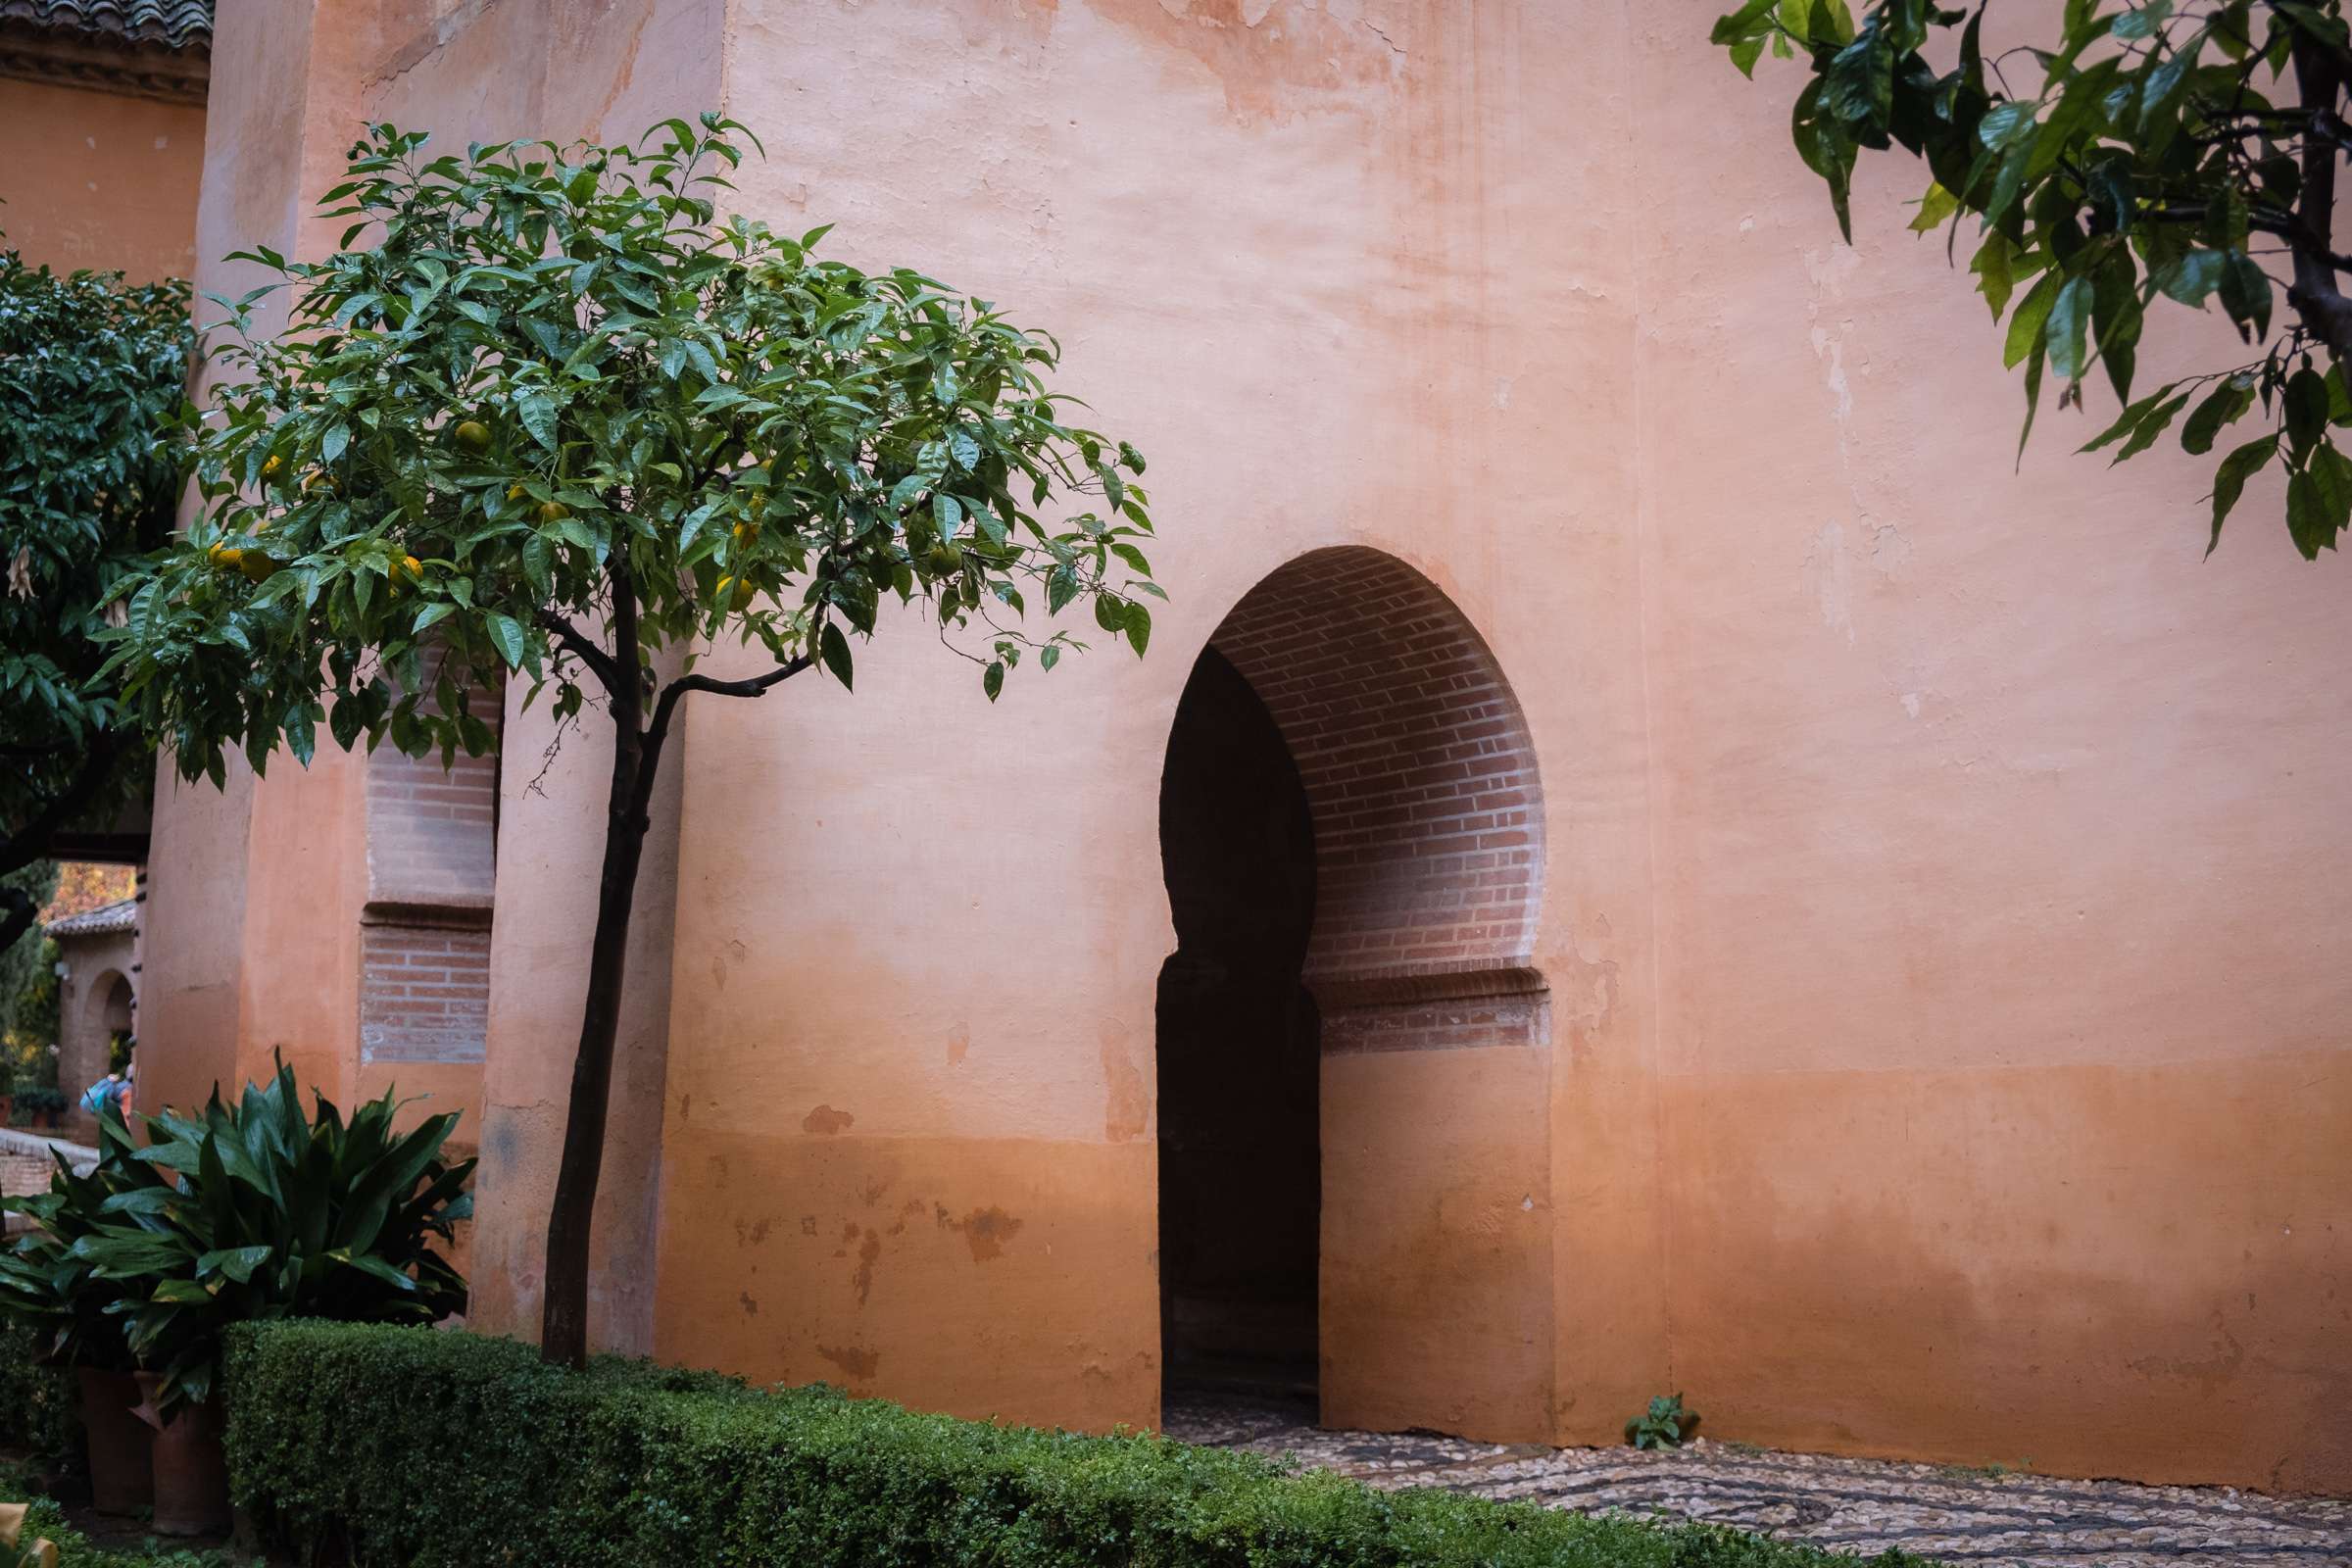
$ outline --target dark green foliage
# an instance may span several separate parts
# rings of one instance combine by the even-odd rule
[[[0,929],[0,1093],[7,1093],[19,1080],[26,1084],[54,1083],[54,1057],[48,1049],[56,1044],[59,1018],[58,951],[56,945],[28,924],[13,944],[5,941],[5,931]],[[58,883],[59,867],[54,860],[37,859],[13,871],[0,873],[0,887],[36,910],[52,900]]]
[[[170,534],[177,487],[174,464],[157,450],[158,420],[181,402],[193,346],[185,283],[127,286],[119,274],[59,274],[25,266],[14,250],[0,249],[0,874],[41,856],[53,831],[120,805],[144,784],[143,751],[121,734],[114,687],[90,681],[102,664],[109,594]],[[0,948],[29,924],[35,905],[0,886]]]
[[[1844,0],[1752,0],[1717,22],[1712,35],[1749,74],[1764,52],[1804,60],[1812,75],[1795,100],[1791,126],[1799,157],[1826,182],[1839,225],[1851,239],[1850,180],[1860,151],[1899,147],[1924,161],[1933,175],[1912,229],[1930,233],[1949,220],[1951,247],[1974,217],[1972,270],[1996,321],[2006,313],[2004,364],[2024,368],[2029,434],[2045,374],[2061,382],[2060,402],[2081,408],[2092,367],[2102,368],[2123,413],[2082,450],[2112,447],[2120,463],[2176,429],[2186,453],[2208,455],[2222,431],[2259,410],[2255,432],[2238,432],[2215,474],[2212,543],[2251,476],[2275,465],[2285,470],[2288,534],[2306,559],[2331,548],[2352,515],[2352,466],[2331,433],[2352,423],[2342,362],[2352,351],[2352,303],[2338,287],[2352,260],[2329,250],[2352,48],[2339,0],[2141,0],[2132,5],[2071,0],[2020,19],[2031,34],[1997,60],[1986,58],[1980,34],[1986,7],[1945,8],[1925,0],[1877,0],[1856,21]],[[2269,345],[2260,358],[2180,378],[2134,398],[2134,366],[2146,315],[2162,301],[2201,311],[2216,303],[2247,343]]]
[[[117,1109],[100,1119],[100,1160],[86,1177],[58,1166],[48,1192],[16,1202],[40,1223],[0,1256],[0,1313],[40,1329],[44,1355],[63,1363],[143,1368],[164,1374],[164,1403],[208,1398],[215,1385],[222,1332],[231,1323],[288,1315],[355,1321],[432,1323],[465,1307],[465,1283],[430,1245],[469,1212],[471,1159],[451,1166],[439,1153],[457,1115],[434,1116],[405,1134],[393,1129],[399,1103],[389,1095],[360,1106],[348,1122],[321,1097],[315,1120],[304,1112],[291,1070],[282,1066],[269,1088],[250,1087],[234,1106],[214,1096],[200,1118],[143,1117],[150,1141],[140,1148]]]
[[[30,1323],[0,1315],[0,1445],[26,1449],[45,1467],[58,1468],[73,1462],[79,1445],[78,1399],[71,1372],[48,1363],[41,1354],[41,1331]]]
[[[1628,1421],[1624,1428],[1626,1442],[1639,1449],[1677,1447],[1697,1426],[1700,1418],[1697,1412],[1685,1410],[1682,1394],[1652,1397],[1644,1413]]]
[[[527,1346],[469,1335],[279,1322],[232,1335],[228,1446],[235,1495],[277,1547],[368,1564],[431,1565],[688,1563],[757,1565],[1004,1564],[1008,1568],[1369,1568],[1409,1563],[1445,1568],[1813,1568],[1842,1559],[1735,1532],[1642,1525],[1428,1492],[1383,1493],[1323,1473],[1294,1473],[1262,1458],[1144,1438],[1102,1439],[959,1421],[812,1388],[768,1395],[717,1377],[606,1358],[581,1374],[542,1364]]]
[[[0,1501],[31,1501],[19,1545],[45,1539],[58,1548],[61,1568],[261,1568],[259,1561],[225,1550],[199,1550],[148,1539],[138,1550],[101,1548],[69,1522],[63,1510],[54,1502],[37,1494],[38,1477],[22,1466],[0,1460]],[[8,1547],[0,1546],[0,1568],[14,1568]]]

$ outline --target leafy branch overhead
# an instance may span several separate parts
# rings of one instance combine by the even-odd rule
[[[519,671],[566,716],[624,686],[634,709],[659,651],[733,637],[765,650],[771,680],[815,662],[849,684],[853,640],[874,634],[885,599],[924,602],[944,637],[972,636],[989,697],[1028,650],[1049,669],[1073,638],[1019,629],[1031,596],[1050,612],[1088,599],[1096,625],[1143,650],[1150,634],[1149,516],[1137,452],[1069,421],[1041,377],[1057,362],[1055,343],[910,270],[872,273],[812,254],[824,228],[791,238],[713,208],[742,127],[710,116],[661,125],[644,146],[506,144],[424,161],[424,135],[373,126],[327,204],[352,221],[337,252],[316,262],[247,253],[277,280],[230,302],[225,382],[177,422],[204,502],[199,519],[132,595],[115,662],[132,704],[190,775],[221,776],[223,746],[241,743],[258,770],[280,741],[307,761],[321,721],[343,747],[385,737],[409,754],[480,752],[493,736],[475,708],[490,677]],[[274,290],[291,291],[289,330],[270,336],[255,314]],[[741,687],[690,674],[670,686],[659,717],[685,692]],[[1056,494],[1094,503],[1066,518],[1041,514]]]
[[[2081,407],[2092,368],[2102,370],[2124,410],[2086,448],[2131,458],[2174,431],[2188,454],[2224,453],[2215,468],[2209,552],[2250,479],[2275,466],[2285,472],[2288,532],[2306,559],[2334,546],[2352,514],[2352,468],[2333,433],[2352,423],[2343,364],[2352,353],[2352,304],[2341,288],[2352,260],[2332,249],[2337,172],[2352,139],[2343,112],[2352,53],[2340,0],[2074,0],[2003,24],[2053,32],[1987,55],[1984,0],[1972,10],[1902,0],[1867,5],[1858,24],[1843,0],[1754,0],[1717,21],[1712,35],[1750,75],[1763,55],[1805,61],[1812,76],[1794,102],[1791,127],[1799,157],[1826,182],[1840,227],[1851,240],[1850,181],[1860,151],[1901,148],[1925,161],[1933,177],[1912,227],[1925,234],[1949,222],[1952,247],[1974,218],[1972,270],[1997,323],[2006,314],[2004,363],[2024,368],[2029,436],[2045,376],[2058,378],[2060,403]],[[2258,356],[2134,394],[2134,364],[2146,317],[2163,301],[2200,311],[2216,303]]]
[[[58,833],[110,817],[145,783],[145,748],[121,724],[114,685],[93,679],[106,660],[107,605],[135,574],[144,556],[170,538],[176,488],[174,465],[156,451],[155,422],[181,402],[194,344],[185,283],[128,284],[118,274],[52,272],[0,246],[0,878],[11,877],[48,855]],[[32,923],[36,906],[20,887],[0,882],[0,953]]]

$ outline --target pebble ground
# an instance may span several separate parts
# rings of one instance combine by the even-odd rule
[[[1172,1403],[1163,1416],[1168,1437],[1281,1455],[1386,1487],[1430,1486],[1590,1512],[1610,1511],[1731,1525],[1865,1556],[1893,1547],[1958,1564],[2013,1564],[2043,1568],[2173,1568],[2189,1561],[2218,1568],[2352,1568],[2352,1501],[2278,1498],[2227,1489],[2161,1487],[1783,1452],[1701,1439],[1669,1452],[1483,1444],[1423,1434],[1392,1435],[1319,1430],[1300,1405],[1266,1399],[1201,1397]]]

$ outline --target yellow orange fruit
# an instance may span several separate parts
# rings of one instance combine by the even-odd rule
[[[211,547],[208,553],[208,561],[217,569],[224,571],[241,569],[244,551],[221,542]]]
[[[479,420],[467,419],[460,422],[455,426],[453,434],[458,448],[470,455],[477,456],[485,454],[490,448],[492,439],[490,429]]]
[[[284,465],[282,457],[272,454],[265,462],[260,472],[264,480],[273,479],[282,471]]]
[[[723,576],[718,580],[716,592],[718,598],[736,612],[744,611],[753,601],[756,590],[750,581],[731,576]]]
[[[269,555],[259,550],[241,551],[236,566],[249,581],[256,584],[265,582],[279,569],[280,564]]]
[[[538,508],[536,514],[540,523],[547,524],[557,522],[570,515],[569,509],[558,501],[543,502]]]

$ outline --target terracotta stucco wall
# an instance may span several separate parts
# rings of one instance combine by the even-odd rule
[[[1556,810],[1536,960],[1564,987],[1554,1048],[1357,1056],[1325,1077],[1326,1131],[1372,1229],[1352,1251],[1397,1298],[1474,1267],[1510,1355],[1389,1354],[1394,1400],[1494,1435],[1605,1435],[1662,1363],[1663,1323],[1639,1307],[1657,1256],[1647,1181],[1646,835],[1629,457],[1616,426],[1632,352],[1632,290],[1617,233],[1628,195],[1590,148],[1621,127],[1620,49],[1545,16],[1469,10],[1444,20],[1147,4],[864,8],[739,5],[728,37],[728,108],[763,131],[774,156],[744,175],[742,205],[783,223],[838,221],[831,247],[861,262],[916,265],[1054,327],[1099,419],[1144,444],[1169,539],[1152,554],[1173,596],[1144,665],[1110,650],[1013,682],[996,708],[909,617],[859,659],[858,692],[793,687],[750,710],[696,700],[680,856],[666,1204],[661,1331],[664,1351],[777,1377],[828,1377],[921,1403],[1096,1425],[1152,1419],[1155,1398],[1152,979],[1171,946],[1152,809],[1175,697],[1203,639],[1252,584],[1296,554],[1342,542],[1385,548],[1435,580],[1477,626],[1518,687]]]
[[[196,254],[193,242],[204,156],[205,109],[19,79],[0,79],[0,146],[12,149],[0,170],[0,229],[28,262],[70,271],[78,269],[123,271],[135,282],[192,275]]]
[[[2213,559],[2203,562],[2210,466],[2159,452],[2116,469],[2074,452],[2113,412],[2103,383],[2086,417],[2046,407],[2021,470],[2011,471],[2023,400],[1970,277],[1902,227],[1926,176],[1905,160],[1870,167],[1854,197],[1858,249],[1841,247],[1823,192],[1786,146],[1787,72],[1749,88],[1669,9],[1643,14],[1635,69],[1645,140],[1634,175],[1659,195],[1632,225],[1643,327],[1637,410],[1659,856],[1662,1159],[1668,1204],[1672,1375],[1721,1436],[2086,1473],[2308,1488],[2352,1486],[2351,1272],[2352,975],[2327,958],[2352,918],[2352,847],[2338,810],[2352,698],[2321,672],[2352,657],[2341,562],[2303,564],[2286,540],[2275,488],[2249,494]],[[2141,358],[2150,386],[2170,363],[2235,364],[2226,330],[2192,342],[2173,323]]]
[[[466,135],[620,133],[718,97],[768,140],[739,205],[783,226],[837,220],[833,251],[939,274],[1063,337],[1066,384],[1150,454],[1167,606],[1144,664],[1111,648],[1012,681],[999,705],[909,617],[859,657],[857,695],[808,679],[754,705],[693,700],[647,862],[602,1228],[599,1339],[767,1378],[826,1378],[932,1407],[1104,1427],[1157,1410],[1153,981],[1173,943],[1155,838],[1158,776],[1179,690],[1208,633],[1268,571],[1320,546],[1373,545],[1429,577],[1479,632],[1523,707],[1545,795],[1544,900],[1530,957],[1551,988],[1549,1045],[1332,1057],[1323,1075],[1325,1183],[1349,1182],[1351,1225],[1323,1238],[1354,1299],[1437,1289],[1496,1354],[1452,1355],[1367,1315],[1326,1337],[1325,1355],[1385,1356],[1383,1421],[1601,1443],[1651,1394],[1683,1388],[1718,1436],[2073,1471],[2305,1487],[2352,1485],[2344,1428],[2345,978],[2330,964],[2352,847],[2328,812],[2348,714],[2323,677],[2347,652],[2330,570],[2294,562],[2256,494],[2205,564],[2193,468],[2070,458],[2066,416],[2011,475],[2017,399],[1967,281],[1900,229],[1899,188],[1866,182],[1856,253],[1785,145],[1785,94],[1743,84],[1676,9],[1481,4],[1385,13],[1274,0],[849,6],[673,0],[645,9],[416,7],[292,52],[283,27],[256,33],[243,152],[214,161],[220,213],[289,215],[360,110]],[[576,1015],[603,769],[591,729],[568,744],[535,795],[509,769],[500,846],[477,1321],[526,1331]],[[214,879],[177,878],[181,901],[289,895],[231,801]],[[318,126],[297,156],[264,134],[270,115]],[[511,713],[511,755],[536,760],[546,735]]]

